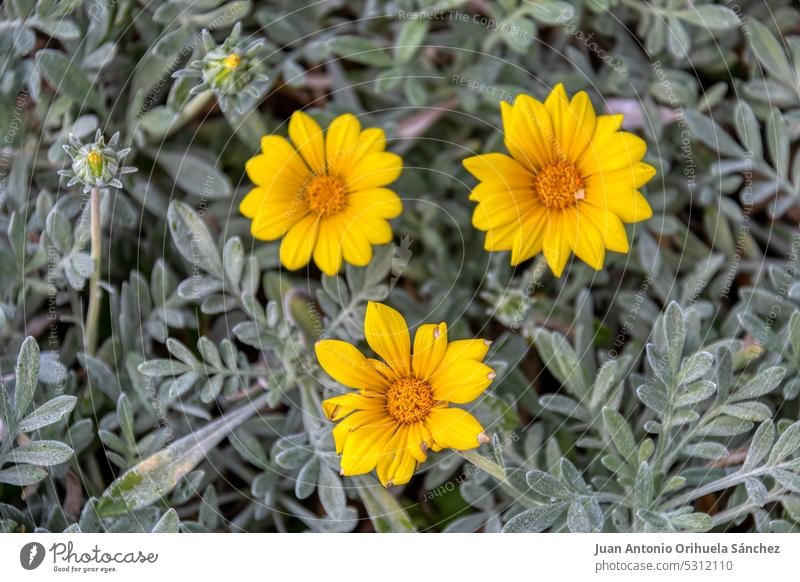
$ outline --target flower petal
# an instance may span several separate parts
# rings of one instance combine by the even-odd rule
[[[528,213],[522,224],[514,240],[511,257],[511,265],[515,266],[541,252],[543,247],[544,234],[547,222],[547,211],[542,208],[537,208]]]
[[[359,120],[353,115],[348,113],[339,116],[332,121],[327,130],[325,138],[325,148],[327,167],[327,172],[332,175],[343,175],[349,166],[351,160],[358,152],[359,139],[361,132],[361,126]]]
[[[341,268],[342,252],[340,222],[335,216],[320,219],[319,231],[313,253],[314,261],[321,271],[329,276],[333,276],[337,274]]]
[[[344,385],[352,388],[367,389],[379,392],[384,392],[386,385],[386,380],[355,346],[340,340],[319,340],[315,346],[315,352],[318,360],[323,369],[334,379]]]
[[[427,380],[435,371],[444,357],[448,347],[447,325],[443,322],[439,324],[425,324],[420,326],[415,333],[412,366],[413,375],[420,380]]]
[[[532,187],[533,175],[524,165],[514,158],[498,153],[488,153],[467,158],[461,162],[467,170],[479,181],[503,185],[504,189],[525,188]]]
[[[342,473],[347,476],[363,474],[372,471],[376,466],[379,460],[386,452],[386,448],[398,427],[387,416],[384,421],[368,425],[363,425],[352,430],[343,447],[341,462]]]
[[[479,422],[470,414],[462,409],[437,407],[432,409],[424,422],[437,446],[441,449],[448,448],[459,450],[468,450],[479,447],[479,435],[484,431]]]
[[[381,397],[370,397],[355,393],[349,393],[327,399],[322,402],[323,411],[328,418],[333,421],[337,421],[345,417],[349,414],[357,410],[385,410],[386,404],[385,398]]]
[[[348,221],[342,218],[342,227],[341,241],[343,258],[346,262],[356,266],[364,266],[368,265],[372,257],[372,246],[368,237],[361,227],[361,225],[354,221]]]
[[[274,135],[262,136],[261,143],[262,153],[255,156],[246,162],[245,166],[248,176],[254,184],[271,188],[275,187],[291,191],[295,190],[302,185],[311,172],[307,165],[297,151],[285,137]]]
[[[580,215],[574,206],[563,213],[562,222],[565,236],[577,257],[596,270],[602,270],[605,256],[605,245],[601,232],[584,214]]]
[[[402,159],[396,154],[389,152],[375,152],[363,156],[348,173],[345,179],[349,193],[385,186],[393,182],[399,177],[402,170]]]
[[[570,133],[561,136],[565,157],[569,160],[577,160],[582,153],[589,147],[596,130],[597,119],[594,108],[586,91],[581,91],[573,96],[567,112],[572,118]]]
[[[486,364],[473,360],[461,359],[440,367],[430,379],[434,400],[462,404],[473,401],[485,391],[495,376],[494,371]]]
[[[403,207],[402,203],[398,195],[392,190],[385,188],[374,188],[366,190],[361,190],[348,194],[348,202],[351,209],[350,215],[356,219],[360,218],[362,215],[377,216],[381,218],[388,219],[395,218],[401,214]]]
[[[556,277],[560,277],[563,271],[569,257],[570,251],[569,241],[565,235],[562,212],[561,211],[549,212],[543,240],[543,250],[545,258],[553,273]]]
[[[385,411],[379,410],[365,410],[363,411],[356,411],[342,419],[333,429],[332,434],[334,441],[337,454],[342,454],[345,445],[353,432],[362,427],[370,427],[381,426],[390,422],[391,419]]]
[[[368,345],[401,377],[409,376],[411,372],[410,359],[410,337],[407,324],[402,315],[394,309],[385,305],[370,301],[367,306],[365,320],[365,334]]]
[[[242,214],[253,219],[251,226],[251,232],[254,237],[261,240],[274,240],[281,237],[308,213],[308,208],[302,198],[294,199],[274,194],[261,187],[256,187],[244,199],[239,207]]]
[[[556,149],[557,142],[551,112],[539,101],[527,95],[519,95],[515,101],[512,112],[512,124],[509,128],[504,122],[505,143],[512,155],[528,169],[536,171],[549,164],[554,162],[558,153]]]
[[[309,168],[316,174],[324,173],[326,168],[325,157],[324,132],[316,121],[307,114],[301,111],[295,111],[290,119],[288,132],[292,142],[302,156]]]
[[[280,256],[281,262],[288,270],[295,270],[303,267],[308,264],[316,243],[319,227],[319,219],[316,215],[310,214],[303,218],[288,231],[281,244],[280,249]]]

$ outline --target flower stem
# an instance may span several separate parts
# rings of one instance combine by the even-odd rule
[[[102,235],[100,213],[100,191],[98,187],[93,187],[90,192],[90,227],[91,257],[93,265],[93,271],[90,279],[89,296],[89,301],[84,332],[84,351],[89,355],[94,355],[97,349],[98,333],[98,324],[102,294],[100,286],[100,271],[102,255]]]
[[[458,455],[485,472],[494,477],[497,481],[502,483],[506,480],[506,476],[504,468],[480,454],[474,449],[470,450],[456,451]]]

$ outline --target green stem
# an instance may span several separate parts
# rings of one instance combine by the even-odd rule
[[[102,299],[102,291],[100,287],[100,274],[102,255],[102,235],[100,211],[100,191],[98,187],[93,187],[90,192],[90,228],[91,256],[93,267],[89,289],[89,300],[84,331],[84,351],[89,355],[94,355],[97,349],[99,316]]]
[[[457,454],[476,467],[492,476],[498,482],[501,487],[517,501],[529,508],[540,505],[528,497],[525,492],[518,489],[507,479],[505,469],[498,464],[478,453],[476,449],[455,452]]]
[[[503,483],[506,479],[505,469],[477,452],[477,450],[473,449],[472,450],[456,451],[457,454],[475,466],[492,476],[499,482]]]
[[[186,123],[207,107],[213,98],[213,93],[210,89],[194,96],[191,100],[187,102],[173,120],[167,127],[163,135],[158,137],[165,139],[180,129]]]

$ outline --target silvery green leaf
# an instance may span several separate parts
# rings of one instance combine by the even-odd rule
[[[633,501],[637,507],[645,508],[649,507],[653,500],[654,490],[654,481],[653,472],[648,462],[640,463],[635,480],[633,494]]]
[[[766,26],[753,17],[747,17],[746,23],[750,31],[747,37],[754,54],[767,71],[777,79],[787,82],[794,77],[793,70],[781,45]]]
[[[327,44],[332,53],[348,60],[366,65],[378,67],[388,67],[392,65],[392,60],[383,48],[377,45],[369,39],[357,36],[343,35],[332,38]]]
[[[669,405],[669,397],[661,386],[645,384],[638,387],[636,391],[638,397],[644,404],[659,414],[663,414],[663,413]]]
[[[677,379],[678,384],[688,384],[702,377],[710,370],[714,360],[713,355],[707,352],[698,352],[683,361]]]
[[[696,5],[676,13],[677,16],[695,25],[704,29],[719,30],[725,30],[736,26],[740,24],[739,18],[735,11],[725,6],[709,4]]]
[[[188,366],[194,369],[200,369],[200,363],[192,352],[187,347],[177,340],[173,338],[169,338],[166,343],[167,348],[170,353]]]
[[[753,477],[748,477],[743,481],[749,498],[757,507],[763,507],[767,501],[768,495],[767,489],[760,479]]]
[[[120,429],[128,448],[134,448],[136,441],[135,437],[134,418],[129,398],[123,392],[117,401],[117,406],[116,411]]]
[[[73,455],[73,449],[62,442],[50,440],[40,440],[32,442],[25,446],[18,447],[14,449],[7,455],[5,461],[10,462],[23,463],[41,466],[50,466],[62,463],[70,459]]]
[[[723,413],[733,417],[758,422],[766,420],[772,417],[773,413],[769,406],[761,402],[751,401],[728,405],[722,408]]]
[[[657,530],[666,530],[670,525],[670,520],[663,514],[648,510],[638,510],[635,515]]]
[[[17,428],[21,432],[31,432],[40,428],[54,424],[66,416],[74,409],[77,399],[75,396],[67,395],[60,395],[50,400],[36,409],[20,421]]]
[[[692,129],[692,137],[698,140],[713,151],[717,151],[723,155],[738,158],[743,157],[745,153],[739,144],[711,118],[699,112],[692,110],[687,110],[687,120],[688,124]]]
[[[295,496],[299,499],[307,499],[316,489],[321,467],[319,461],[316,456],[308,460],[301,468],[297,476],[295,484]]]
[[[794,493],[800,493],[800,475],[783,469],[774,469],[770,471],[770,475],[782,486]]]
[[[239,25],[251,11],[253,3],[249,0],[233,0],[213,10],[203,13],[192,15],[190,19],[193,25],[199,27],[209,27],[213,29],[226,28],[232,25]],[[231,36],[236,36],[233,32]]]
[[[744,146],[752,154],[755,159],[759,159],[763,157],[761,134],[759,123],[751,107],[746,100],[739,100],[734,111],[734,121],[737,135]]]
[[[592,389],[592,394],[589,406],[591,410],[595,410],[607,403],[607,399],[611,395],[618,384],[617,376],[619,372],[620,364],[620,360],[614,359],[607,362],[603,365],[597,373],[594,385]]]
[[[789,160],[789,140],[786,134],[785,123],[780,111],[776,108],[772,107],[767,117],[766,128],[766,140],[767,150],[779,176],[784,178],[788,178]]]
[[[48,239],[63,256],[69,252],[73,245],[72,229],[67,219],[62,212],[57,208],[53,208],[47,216],[46,229]]]
[[[607,432],[617,450],[627,461],[632,462],[636,457],[636,443],[632,432],[624,417],[616,411],[610,408],[606,407],[602,410],[604,424]]]
[[[59,92],[80,104],[87,103],[98,112],[104,112],[104,105],[96,90],[88,80],[85,73],[73,65],[70,60],[59,51],[51,49],[41,49],[36,54],[36,66],[46,81]]]
[[[537,329],[534,333],[534,341],[544,363],[551,371],[556,378],[564,384],[571,394],[579,399],[587,398],[589,394],[589,385],[573,348],[562,335],[542,329]]]
[[[394,49],[395,62],[402,64],[409,62],[418,50],[420,45],[424,40],[430,25],[430,20],[426,19],[408,19],[403,23],[398,34]]]
[[[215,369],[219,369],[223,367],[222,361],[218,350],[215,344],[205,336],[201,336],[198,340],[197,345],[203,360],[203,364],[207,367],[210,367]]]
[[[663,320],[664,332],[666,336],[667,347],[666,356],[672,370],[677,371],[681,361],[686,335],[686,326],[685,317],[681,308],[676,302],[671,302],[667,307]]]
[[[332,517],[336,517],[342,513],[346,505],[346,496],[340,479],[331,468],[326,465],[321,465],[318,481],[318,493],[322,504],[328,514]]]
[[[244,267],[244,252],[242,243],[240,237],[233,237],[227,241],[223,249],[223,264],[227,278],[230,284],[234,286],[234,289],[238,289]]]
[[[707,532],[713,528],[713,521],[711,517],[704,513],[696,512],[688,514],[675,516],[670,520],[673,526],[683,531],[700,532]]]
[[[568,417],[572,417],[588,421],[590,417],[579,403],[575,399],[557,394],[547,394],[542,396],[539,400],[540,405],[545,409],[560,413]]]
[[[38,382],[39,371],[40,367],[40,353],[38,345],[35,339],[29,336],[24,341],[21,346],[17,359],[15,371],[16,380],[15,393],[15,406],[16,416],[19,420],[25,415],[33,399],[34,392]]]
[[[11,485],[22,487],[35,484],[47,477],[48,473],[40,467],[31,465],[17,465],[0,471],[0,483],[5,483]]]
[[[724,458],[729,454],[728,448],[719,443],[708,441],[687,445],[682,452],[688,456],[711,460],[716,460]]]
[[[753,440],[750,441],[750,446],[747,451],[747,455],[742,466],[742,471],[748,471],[758,466],[767,456],[772,448],[772,444],[775,439],[775,426],[771,420],[764,420],[758,427],[753,435]]]
[[[716,385],[712,382],[708,380],[701,380],[687,386],[679,391],[674,402],[674,407],[680,407],[692,405],[703,401],[711,397],[716,391]]]
[[[149,360],[139,365],[138,370],[141,374],[150,377],[158,377],[179,375],[191,370],[189,366],[172,359],[157,359],[155,360]]]
[[[571,491],[559,481],[548,474],[544,472],[536,470],[532,470],[526,473],[526,479],[529,487],[535,492],[547,498],[551,501],[555,501],[559,499],[568,499],[571,495]]]
[[[510,519],[503,528],[503,533],[536,533],[541,532],[550,527],[567,509],[570,504],[566,502],[559,502],[540,506],[528,509]]]
[[[191,371],[183,374],[172,381],[169,385],[168,395],[170,399],[178,398],[190,390],[199,379],[200,375],[196,372]]]
[[[180,201],[173,201],[169,207],[167,218],[174,243],[185,259],[193,266],[204,270],[220,279],[224,274],[220,256],[213,239],[206,225],[192,208]]]
[[[779,463],[796,452],[800,447],[800,421],[797,421],[784,430],[779,436],[774,446],[767,462],[770,465],[775,465]]]
[[[186,150],[176,151],[169,151],[159,150],[155,159],[164,170],[174,179],[176,184],[189,194],[207,199],[218,199],[230,197],[233,191],[232,185],[228,177],[207,160]]]
[[[534,3],[523,5],[526,12],[541,22],[552,25],[562,24],[572,19],[575,15],[575,8],[571,3],[559,0],[544,0]]]
[[[733,401],[737,401],[753,399],[765,395],[774,390],[781,384],[786,374],[786,368],[779,366],[773,366],[761,372],[739,389],[735,391],[731,399]]]
[[[705,436],[724,437],[735,436],[748,431],[752,429],[753,423],[750,421],[739,419],[728,416],[721,416],[716,418],[706,425],[697,431],[697,435],[701,437]]]
[[[170,492],[182,477],[195,468],[219,442],[254,414],[265,404],[267,398],[263,395],[241,407],[225,414],[219,418],[175,441],[166,448],[145,459],[119,477],[107,488],[98,501],[97,506],[98,515],[105,517],[124,514],[148,506]]]
[[[175,509],[170,508],[159,520],[153,528],[152,527],[151,533],[178,533],[180,530],[180,519]]]
[[[559,467],[561,471],[561,480],[565,482],[576,491],[579,493],[588,495],[593,493],[591,487],[587,484],[582,475],[572,463],[567,458],[562,458]]]
[[[223,387],[225,376],[222,374],[218,374],[209,378],[201,390],[200,398],[202,403],[207,403],[211,402],[218,397]]]
[[[569,530],[574,533],[587,533],[591,531],[591,527],[588,514],[585,507],[581,501],[573,501],[570,505],[568,510],[566,523]]]
[[[697,411],[689,409],[675,411],[670,417],[668,423],[665,419],[664,426],[668,428],[673,428],[697,421],[700,417],[700,415]]]

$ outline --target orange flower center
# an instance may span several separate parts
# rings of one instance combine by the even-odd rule
[[[434,404],[433,391],[429,383],[412,377],[399,379],[390,385],[386,391],[387,405],[387,412],[400,423],[407,424],[421,421],[427,416]]]
[[[534,189],[536,194],[545,206],[554,209],[563,209],[574,204],[585,197],[584,182],[575,165],[565,160],[560,160],[541,169],[534,178]]]
[[[319,216],[328,216],[336,214],[342,211],[346,204],[346,188],[342,181],[337,178],[325,175],[313,176],[305,189],[305,198],[311,210]]]

